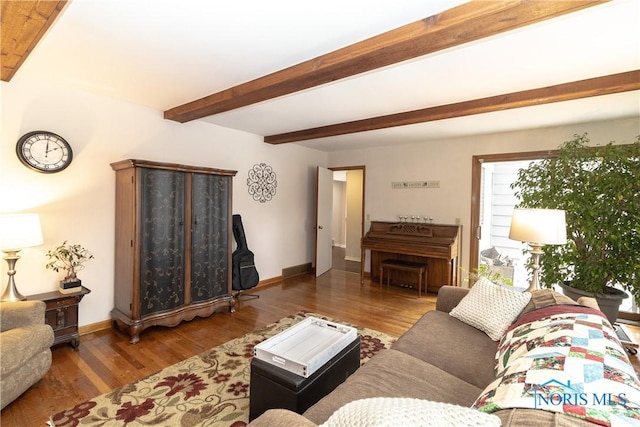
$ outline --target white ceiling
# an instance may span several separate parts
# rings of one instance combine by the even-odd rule
[[[163,111],[290,66],[459,5],[461,0],[332,0],[316,1],[284,0],[72,0],[18,72],[117,98]],[[200,120],[265,136],[392,113],[452,103],[640,69],[640,0],[616,0],[605,4],[371,72]],[[328,151],[412,142],[640,115],[640,90],[585,99],[300,142],[300,145]]]

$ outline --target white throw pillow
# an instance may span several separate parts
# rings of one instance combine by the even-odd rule
[[[451,310],[450,315],[467,324],[485,332],[492,340],[498,341],[507,329],[514,321],[531,299],[531,292],[519,292],[496,284],[481,276],[476,283],[458,305]]]
[[[368,398],[350,402],[334,412],[331,416],[321,427],[399,427],[429,426],[440,427],[444,426],[469,427],[499,427],[502,423],[497,416],[481,412],[474,409],[446,403],[410,398]]]

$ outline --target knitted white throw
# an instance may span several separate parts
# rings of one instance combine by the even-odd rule
[[[483,413],[473,409],[446,403],[409,398],[369,398],[350,402],[339,409],[320,427],[396,427],[401,426],[405,427],[412,426],[455,426],[468,427],[475,426],[498,427],[502,424],[498,416]]]

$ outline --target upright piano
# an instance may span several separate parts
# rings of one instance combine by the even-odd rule
[[[361,283],[364,283],[364,270],[366,250],[371,250],[371,281],[379,281],[379,265],[381,261],[389,259],[396,259],[423,263],[427,264],[427,292],[437,292],[440,287],[446,285],[460,286],[459,262],[461,233],[462,225],[425,224],[427,223],[372,221],[369,230],[362,239],[361,244],[362,253],[361,272]],[[416,282],[416,276],[394,270],[392,278],[394,283],[408,283],[412,284]]]

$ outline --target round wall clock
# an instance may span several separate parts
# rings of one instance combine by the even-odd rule
[[[65,139],[51,132],[45,131],[34,131],[26,134],[19,138],[16,147],[17,156],[24,165],[36,171],[46,173],[53,173],[61,171],[68,167],[73,158],[73,153],[70,145]]]

